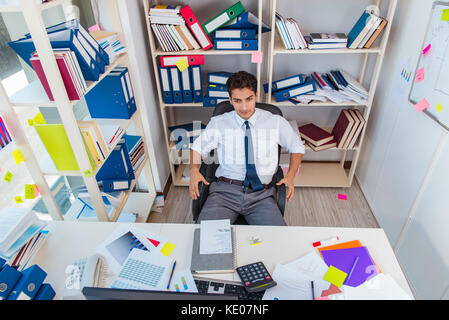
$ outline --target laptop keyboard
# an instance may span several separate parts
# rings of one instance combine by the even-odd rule
[[[221,280],[215,280],[200,278],[193,276],[199,293],[202,294],[224,294],[237,296],[239,300],[262,300],[263,295],[265,291],[255,293],[251,293],[247,292],[243,285],[239,284],[238,282],[234,282]]]

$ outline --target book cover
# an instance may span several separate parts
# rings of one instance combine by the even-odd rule
[[[365,45],[364,48],[370,48],[373,43],[377,38],[381,32],[385,27],[387,24],[387,20],[381,18],[382,20],[381,24],[379,26],[376,30],[368,40]]]
[[[299,131],[302,138],[309,142],[315,146],[319,146],[324,144],[334,139],[334,136],[330,133],[323,129],[317,126],[312,123],[309,123],[298,128]]]
[[[348,40],[347,47],[350,48],[356,48],[358,44],[358,43],[364,35],[363,32],[364,29],[369,23],[373,18],[369,12],[368,11],[364,11],[351,30],[348,34]]]
[[[348,148],[353,148],[366,122],[362,115],[360,111],[356,109],[352,110],[351,110],[355,116],[359,118],[360,123],[352,139],[351,140],[349,145]]]
[[[332,139],[332,140],[322,145],[318,146],[316,146],[311,143],[307,141],[306,143],[312,150],[316,152],[328,149],[333,148],[337,146],[337,143],[335,139]]]
[[[334,137],[338,144],[337,145],[338,148],[343,148],[343,145],[351,129],[354,122],[352,118],[347,115],[348,114],[343,111],[347,111],[346,110],[342,110],[335,124],[331,133]]]
[[[352,118],[353,122],[353,124],[350,131],[349,132],[344,144],[343,143],[343,148],[347,149],[349,145],[352,140],[354,135],[357,130],[360,123],[360,121],[358,117],[351,111],[353,110],[347,109],[349,110],[345,110],[348,116]]]
[[[346,48],[346,43],[342,42],[330,42],[314,43],[311,37],[310,36],[306,36],[304,37],[307,42],[308,46],[308,48],[312,50],[315,49],[333,49]]]
[[[310,36],[314,44],[315,43],[334,43],[339,42],[346,43],[348,39],[345,33],[310,33]]]

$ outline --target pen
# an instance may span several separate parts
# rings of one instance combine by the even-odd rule
[[[315,282],[311,281],[312,296],[312,300],[315,300],[314,287],[314,283]]]
[[[176,260],[173,265],[169,280],[167,286],[167,290],[169,289],[171,281],[176,265]]]
[[[334,241],[340,240],[339,239],[339,237],[337,236],[335,237],[334,237],[327,239],[319,241],[313,243],[314,248],[315,247],[319,246],[324,245],[329,242]]]
[[[357,256],[355,260],[348,276],[345,281],[345,284],[348,283],[351,277],[357,263],[359,258],[359,256]]]

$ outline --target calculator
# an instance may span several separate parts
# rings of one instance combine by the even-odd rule
[[[268,272],[262,261],[250,264],[243,266],[237,268],[237,272],[244,286],[248,292],[259,292],[275,286],[277,283],[273,280],[271,276]]]

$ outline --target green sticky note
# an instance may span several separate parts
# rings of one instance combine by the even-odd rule
[[[25,199],[35,199],[36,195],[36,190],[35,192],[36,185],[32,184],[33,185],[26,184],[25,187]]]
[[[339,288],[342,286],[348,274],[331,265],[323,278],[325,280],[332,284],[333,284]]]
[[[441,19],[443,21],[449,21],[449,9],[445,9],[440,11],[444,11],[443,12]]]
[[[6,181],[9,183],[10,183],[13,177],[13,174],[9,171],[8,171],[5,176],[4,179]]]

